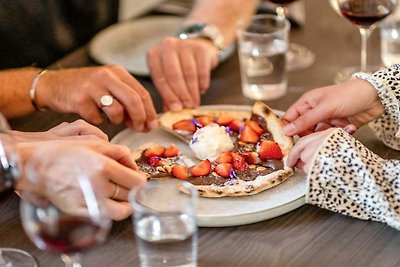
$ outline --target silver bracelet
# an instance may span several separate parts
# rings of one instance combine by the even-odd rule
[[[357,72],[352,75],[352,77],[364,80],[371,84],[378,92],[384,87],[384,83],[378,79],[377,79],[371,75],[366,73],[361,72]]]
[[[30,88],[29,94],[32,105],[35,109],[37,111],[44,111],[47,109],[39,107],[36,103],[35,99],[36,89],[39,81],[42,75],[43,75],[48,71],[44,69],[44,70],[39,71],[34,78],[32,82],[32,84]]]

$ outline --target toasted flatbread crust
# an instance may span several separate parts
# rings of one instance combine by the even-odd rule
[[[238,179],[229,179],[223,186],[211,185],[194,185],[198,190],[201,197],[215,198],[229,196],[242,196],[253,195],[265,190],[273,187],[283,182],[294,173],[294,170],[287,165],[287,157],[293,145],[293,138],[284,135],[282,130],[283,126],[283,122],[273,111],[273,110],[261,101],[256,101],[252,110],[253,113],[262,117],[267,121],[268,128],[274,139],[279,145],[284,156],[283,158],[284,168],[267,175],[258,177],[252,181],[246,181]],[[179,112],[168,112],[161,115],[159,119],[162,127],[167,131],[172,133],[183,140],[187,141],[173,131],[172,126],[175,122],[185,119],[189,119],[197,115],[205,115],[218,116],[223,113],[229,113],[236,118],[250,118],[252,112],[243,111],[221,110],[190,110],[186,109]],[[135,160],[139,158],[144,150],[153,144],[149,143],[143,145],[136,149],[133,153]],[[181,191],[185,191],[183,187]]]
[[[217,117],[225,113],[229,113],[236,118],[241,119],[250,118],[251,112],[249,111],[239,111],[229,110],[197,109],[186,109],[176,112],[171,111],[164,113],[159,117],[159,121],[162,128],[167,131],[171,133],[188,144],[189,140],[184,138],[183,136],[178,134],[173,130],[172,125],[177,122],[181,120],[190,119],[194,116],[200,116],[200,115]]]

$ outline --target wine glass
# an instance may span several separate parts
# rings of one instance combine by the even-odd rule
[[[397,0],[334,0],[337,2],[332,4],[332,0],[330,0],[331,4],[335,9],[339,9],[342,16],[348,19],[352,23],[358,27],[361,37],[361,63],[360,67],[348,67],[341,70],[337,73],[334,79],[335,83],[341,83],[351,78],[352,74],[359,72],[372,73],[378,70],[379,67],[368,66],[367,55],[367,46],[368,38],[375,27],[377,22],[383,19],[391,13],[396,7]]]
[[[0,112],[0,193],[14,189],[19,176],[19,160],[15,148],[15,144],[8,123],[4,116]],[[37,264],[34,258],[28,252],[14,248],[0,248],[0,266],[13,267],[37,267]]]
[[[24,229],[31,241],[40,249],[54,252],[61,253],[61,258],[66,267],[82,267],[80,253],[104,242],[111,227],[112,222],[107,213],[106,181],[95,176],[90,169],[91,162],[80,163],[74,160],[74,150],[65,152],[61,155],[55,155],[51,157],[45,156],[47,150],[42,150],[31,158],[26,165],[24,184],[21,190],[22,195],[21,206],[21,216]]]
[[[314,53],[305,47],[301,45],[290,42],[287,55],[288,69],[290,71],[304,69],[308,67],[313,64],[315,58]],[[275,11],[277,15],[285,19],[287,16],[288,5],[293,2],[298,0],[263,0],[268,1],[273,3],[277,5]]]

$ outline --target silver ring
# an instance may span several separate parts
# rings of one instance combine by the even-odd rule
[[[103,95],[100,99],[100,105],[101,109],[103,107],[107,107],[112,105],[114,99],[112,95]]]
[[[117,196],[119,192],[120,188],[121,187],[117,184],[115,184],[115,187],[114,192],[110,198],[111,199],[115,199]]]

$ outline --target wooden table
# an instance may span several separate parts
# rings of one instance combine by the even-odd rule
[[[400,266],[400,232],[380,223],[358,220],[311,206],[306,205],[285,215],[263,222],[237,227],[215,228],[200,228],[199,233],[199,256],[198,263],[200,267],[247,266],[308,266]],[[333,12],[327,1],[315,0],[305,0],[307,20],[306,26],[300,29],[294,29],[291,34],[291,40],[304,45],[311,49],[316,54],[316,61],[312,67],[289,75],[289,90],[286,96],[278,100],[267,102],[273,108],[285,110],[303,93],[309,89],[331,84],[336,71],[342,67],[359,64],[360,52],[360,39],[356,28]],[[115,223],[107,243],[86,253],[84,257],[86,266],[139,266],[136,246],[130,219]],[[41,266],[63,266],[57,255],[40,251],[28,239],[22,230],[18,211],[19,201],[15,195],[7,195],[0,198],[0,247],[8,246],[24,249],[33,254],[38,260]],[[241,93],[237,56],[235,55],[214,71],[210,90],[202,99],[202,104],[252,104],[251,100],[246,99]],[[15,129],[31,131],[45,130],[65,120],[75,120],[76,116],[58,114],[51,112],[44,112],[10,122]],[[387,158],[400,158],[399,153],[386,147],[375,138],[370,129],[362,128],[355,136],[376,153]],[[57,63],[65,67],[85,66],[95,64],[88,57],[86,48],[80,48]],[[379,63],[378,31],[371,35],[370,50],[373,55],[372,62]],[[161,110],[161,101],[148,78],[138,79],[150,90],[157,108]],[[104,123],[101,127],[111,138],[124,127]]]

